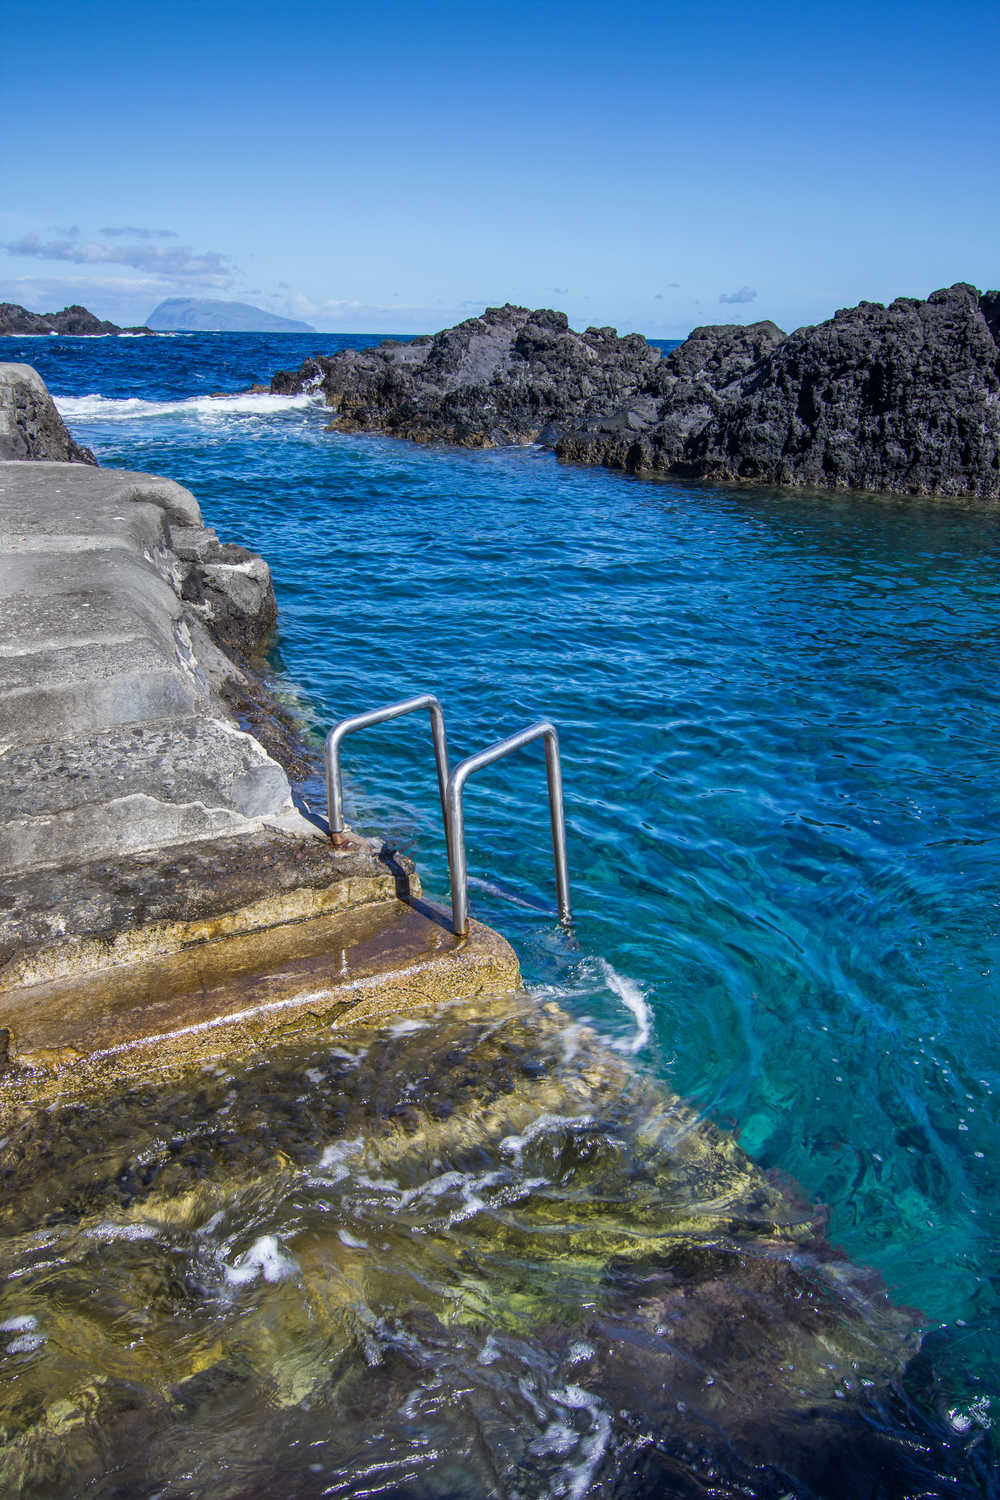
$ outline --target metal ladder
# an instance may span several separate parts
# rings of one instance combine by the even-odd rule
[[[466,936],[469,927],[468,880],[463,803],[464,784],[472,774],[537,739],[544,737],[555,877],[560,921],[568,925],[572,920],[570,900],[559,741],[556,727],[545,719],[467,758],[450,774],[443,708],[435,695],[422,694],[384,707],[338,721],[326,736],[325,761],[330,838],[335,844],[344,831],[344,820],[340,749],[343,739],[351,733],[425,708],[429,711],[447,848],[452,901],[452,928],[456,936]]]

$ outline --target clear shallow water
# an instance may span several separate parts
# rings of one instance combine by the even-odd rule
[[[301,399],[200,399],[293,365],[335,339],[188,336],[151,341],[12,340],[4,355],[38,365],[76,436],[106,463],[160,471],[190,486],[220,534],[263,551],[273,567],[281,614],[280,663],[319,730],[337,717],[426,688],[442,697],[455,759],[545,713],[561,730],[578,948],[554,927],[541,753],[506,763],[470,784],[466,809],[474,912],[515,942],[527,978],[620,1046],[647,1064],[737,1138],[763,1166],[788,1172],[830,1208],[832,1239],[881,1272],[896,1300],[919,1308],[957,1408],[996,1394],[997,1089],[999,1085],[996,743],[1000,740],[998,513],[990,507],[655,484],[560,466],[542,451],[461,453],[324,433],[325,411]],[[426,727],[416,723],[385,727],[348,743],[349,807],[358,826],[385,831],[416,857],[428,894],[446,896],[446,869]]]

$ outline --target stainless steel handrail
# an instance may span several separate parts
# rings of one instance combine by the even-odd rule
[[[568,924],[572,920],[570,899],[558,731],[550,721],[541,721],[520,732],[464,760],[452,774],[448,782],[445,818],[451,882],[453,930],[456,935],[465,936],[469,924],[467,863],[466,858],[462,796],[465,783],[471,774],[544,735],[554,862],[560,921]]]
[[[325,757],[328,815],[331,837],[345,830],[340,762],[340,745],[346,734],[425,708],[429,709],[443,818],[447,835],[448,821],[447,793],[449,778],[448,755],[443,709],[435,695],[423,694],[384,707],[341,720],[328,733],[325,744]]]

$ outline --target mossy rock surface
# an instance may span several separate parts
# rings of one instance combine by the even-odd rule
[[[524,996],[469,1001],[385,1025],[341,1029],[240,1065],[215,1065],[104,1097],[69,1095],[7,1121],[2,1152],[0,1321],[8,1347],[0,1362],[0,1489],[26,1499],[62,1493],[218,1496],[356,1494],[367,1472],[375,1493],[425,1495],[696,1494],[711,1469],[717,1495],[904,1494],[915,1462],[899,1393],[920,1338],[915,1317],[893,1306],[875,1277],[846,1262],[824,1239],[822,1218],[786,1186],[770,1182],[734,1142],[584,1029],[569,1031],[561,1011]],[[897,1488],[840,1490],[847,1432],[857,1473],[899,1475]]]

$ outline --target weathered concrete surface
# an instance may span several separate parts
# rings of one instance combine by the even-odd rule
[[[96,464],[91,450],[82,448],[71,439],[41,378],[30,365],[0,361],[0,460],[41,459]],[[2,326],[2,310],[4,305],[0,304],[0,332],[5,331]]]
[[[82,863],[44,866],[7,877],[0,888],[0,993],[79,973],[92,974],[125,963],[133,963],[240,933],[253,933],[374,902],[384,903],[398,897],[417,898],[420,886],[411,864],[389,853],[375,853],[364,841],[333,851],[325,839],[270,828],[250,833],[209,839]]]
[[[410,864],[356,840],[336,850],[294,804],[287,772],[297,757],[242,656],[259,648],[276,614],[269,570],[257,555],[218,542],[189,491],[164,478],[74,464],[27,460],[0,462],[0,1113],[15,1096],[39,1097],[70,1064],[76,1080],[112,1081],[122,1072],[190,1061],[292,1033],[348,1010],[357,1015],[490,988],[502,993],[518,983],[516,961],[506,943],[483,930],[459,944],[443,920],[413,912],[420,885]],[[282,763],[235,720],[256,705]]]
[[[296,822],[287,776],[252,737],[239,731],[201,666],[191,629],[200,620],[181,596],[189,574],[170,546],[172,524],[189,536],[201,519],[194,497],[170,480],[74,465],[26,462],[0,465],[0,802],[6,813],[0,857],[7,872],[113,855],[224,833],[249,832],[267,821]]]
[[[255,1057],[268,1047],[321,1034],[343,1017],[353,1022],[429,1008],[455,997],[502,993],[519,986],[518,964],[511,949],[499,935],[477,925],[468,941],[455,939],[444,914],[392,900],[249,932],[234,932],[151,959],[21,987],[0,1002],[6,1034],[7,1104],[27,1090],[36,1099],[54,1082],[107,1087],[122,1078],[230,1056]]]

